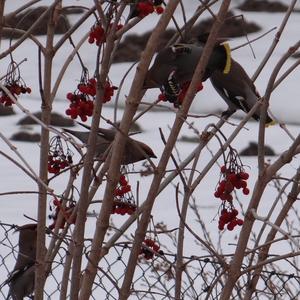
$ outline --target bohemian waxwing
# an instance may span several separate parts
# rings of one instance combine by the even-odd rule
[[[123,165],[127,165],[143,160],[147,159],[147,157],[152,158],[156,158],[156,156],[151,148],[147,145],[139,141],[133,139],[127,136],[127,139],[124,151],[122,162]],[[107,154],[106,152],[114,140],[117,131],[112,129],[107,129],[99,128],[98,131],[96,145],[96,151],[95,156],[98,157],[103,154]],[[89,131],[76,131],[68,129],[63,130],[71,134],[76,137],[84,143],[88,143]],[[90,127],[84,124],[77,122],[82,126],[90,130]]]
[[[10,275],[6,283],[8,283],[10,288],[9,291],[8,298],[10,297],[14,300],[21,300],[28,296],[32,294],[34,289],[35,267],[36,250],[37,230],[37,224],[27,224],[20,227],[15,231],[19,231],[19,239],[18,244],[19,248],[16,263],[13,270]]]
[[[166,96],[168,101],[175,103],[178,95],[180,91],[185,84],[190,82],[193,76],[194,72],[202,54],[204,48],[204,44],[175,44],[160,51],[159,51],[152,66],[147,73],[144,85],[144,89],[157,88],[161,88]],[[218,44],[214,47],[203,76],[202,81],[205,81],[215,70],[219,70],[222,73],[226,74],[230,71],[231,61],[230,50],[227,43],[222,44]]]
[[[232,115],[237,109],[240,109],[247,113],[250,111],[260,97],[259,93],[257,91],[253,82],[249,77],[243,68],[239,63],[232,59],[231,60],[231,67],[229,72],[225,74],[217,70],[214,71],[210,77],[211,82],[213,86],[222,98],[224,99],[228,106],[228,111],[223,112],[223,116],[228,117]],[[256,120],[259,120],[260,116],[260,108],[259,107],[252,117]],[[266,120],[266,125],[269,125],[274,122],[268,114]]]

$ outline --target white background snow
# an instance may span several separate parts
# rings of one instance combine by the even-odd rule
[[[10,161],[1,156],[0,163],[0,221],[5,223],[21,225],[29,222],[23,215],[27,215],[33,218],[37,218],[37,194],[25,194],[2,195],[2,193],[17,191],[37,191],[37,185]],[[272,95],[270,103],[270,108],[273,114],[280,120],[286,123],[291,133],[295,135],[299,134],[300,93],[299,84],[300,70],[296,69],[285,82],[280,85]],[[41,103],[39,94],[37,72],[37,47],[27,39],[13,54],[15,62],[27,58],[27,62],[21,65],[21,72],[26,84],[32,88],[32,94],[28,96],[22,96],[19,101],[25,107],[34,112],[39,111]],[[195,193],[200,212],[214,240],[218,238],[217,220],[216,215],[220,203],[213,195],[219,176],[219,171],[216,165],[201,183]],[[144,132],[134,137],[149,144],[159,158],[163,150],[163,144],[160,138],[158,128],[162,128],[166,137],[176,115],[170,112],[150,111],[138,121]],[[255,83],[260,93],[264,94],[269,77],[276,63],[289,47],[299,39],[300,25],[300,13],[293,13],[274,53],[264,70]],[[254,73],[272,42],[276,30],[252,44],[257,59],[252,56],[250,47],[245,47],[233,52],[233,57],[242,64],[250,76]],[[175,190],[171,187],[160,194],[156,202],[153,212],[155,222],[163,221],[171,228],[177,227],[179,222],[176,211],[175,202]],[[207,80],[204,84],[204,88],[195,98],[190,112],[199,113],[208,113],[225,110],[226,106]],[[68,105],[65,96],[67,92],[74,90],[81,75],[81,68],[76,57],[71,64],[58,91],[52,110],[63,114]],[[283,17],[283,13],[253,13],[243,12],[245,19],[249,21],[254,21],[264,28],[261,32],[249,35],[250,40],[275,26],[279,26]],[[266,130],[266,142],[279,154],[287,148],[292,141],[279,126],[276,125]],[[11,142],[37,173],[39,164],[39,145],[34,143]],[[247,146],[250,141],[257,141],[258,123],[250,121],[231,145],[239,151]],[[14,108],[17,114],[13,116],[0,118],[0,132],[9,139],[14,132],[20,131],[20,126],[16,125],[17,121],[24,116],[20,109]],[[79,50],[84,62],[92,74],[94,69],[95,46],[87,43]],[[127,63],[113,64],[109,75],[113,84],[117,86],[131,64]],[[53,79],[55,80],[63,62],[72,49],[67,41],[54,61]],[[140,202],[144,201],[151,181],[151,177],[130,176],[130,183],[134,188],[136,180],[140,180]],[[140,22],[137,26],[132,29],[131,33],[142,33],[151,29],[159,17],[153,14]],[[249,167],[250,177],[249,183],[251,191],[257,171],[257,161],[255,157],[243,157],[243,163]],[[259,214],[265,215],[275,196],[274,190],[270,189],[265,195],[259,209]],[[209,118],[189,119],[200,132],[210,123],[219,120],[213,116]],[[182,160],[189,154],[196,144],[177,142],[178,152]],[[234,251],[234,238],[240,230],[236,230],[232,233],[225,232],[226,241],[232,245],[223,244],[226,253]],[[50,183],[58,195],[64,191],[66,175]],[[89,30],[95,19],[91,18],[74,35],[75,43],[85,33]],[[135,68],[127,78],[120,97],[121,105],[128,93]],[[6,2],[5,13],[9,13],[27,1],[15,0]],[[185,4],[187,17],[192,15],[200,1],[187,0]],[[299,165],[299,161],[293,160],[282,173],[286,176],[292,176]],[[203,151],[198,168],[200,172],[212,155],[208,151]],[[86,229],[87,238],[93,236],[95,218],[88,218]],[[4,141],[0,140],[0,150],[16,158],[15,154],[11,151]],[[0,61],[1,76],[4,75],[9,61],[8,57]],[[146,94],[145,100],[154,101],[159,93],[157,89]],[[113,109],[105,105],[104,116],[113,121]],[[64,1],[64,6],[73,3],[89,6],[93,1],[71,1]],[[230,45],[234,47],[246,41],[245,37],[230,40]],[[194,215],[189,215],[193,229],[201,235],[201,228],[193,222]],[[199,250],[199,246],[186,248],[186,255],[194,254]],[[245,208],[252,193],[239,197]],[[228,136],[235,128],[227,124],[222,130]],[[182,131],[181,135],[194,135],[186,124]],[[1,52],[7,49],[9,45],[9,40],[2,40],[1,45]],[[121,224],[127,217],[117,216],[113,218],[116,224]],[[209,144],[209,148],[215,152],[218,148],[218,143],[214,141]],[[176,10],[176,18],[179,23],[183,24],[180,10]],[[40,127],[36,125],[29,129],[33,132],[40,132]],[[141,170],[141,164],[137,163],[134,170]],[[296,61],[290,59],[284,69]],[[49,1],[42,1],[36,5],[49,4]],[[236,6],[240,1],[232,1],[232,7]],[[74,15],[70,17],[73,22],[79,17]],[[121,119],[122,110],[118,110],[118,118]],[[193,244],[193,238],[187,235],[187,239]],[[44,45],[45,37],[38,37]],[[169,162],[169,169],[174,169],[173,164]],[[6,273],[4,278],[0,277],[0,284],[6,277]],[[241,14],[239,10],[234,10],[237,15]],[[94,209],[98,212],[99,208],[95,205]],[[80,177],[77,183],[80,188]],[[237,123],[238,119],[230,119]],[[262,224],[257,223],[256,229]],[[174,184],[180,181],[176,178]],[[102,198],[100,190],[98,197]],[[218,6],[214,6],[215,12]],[[56,40],[61,37],[57,35]]]

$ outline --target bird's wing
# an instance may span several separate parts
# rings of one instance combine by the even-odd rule
[[[223,99],[227,104],[231,110],[241,109],[247,111],[249,109],[246,103],[246,101],[245,97],[241,94],[242,95],[237,95],[237,93],[232,92],[232,90],[220,83],[222,82],[218,80],[213,75],[210,79],[213,86],[218,93]]]
[[[16,279],[26,272],[28,269],[32,267],[35,263],[36,262],[32,262],[21,268],[14,269],[9,275],[9,277],[0,285],[0,289],[5,286],[5,285],[10,283],[11,281]]]

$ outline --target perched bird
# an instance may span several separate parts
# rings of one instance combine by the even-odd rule
[[[240,109],[247,113],[250,111],[260,97],[259,93],[257,91],[253,82],[249,77],[243,68],[239,63],[232,59],[231,60],[231,67],[230,71],[226,75],[218,70],[215,70],[210,77],[211,82],[213,86],[222,98],[224,99],[228,106],[228,108],[224,113],[223,111],[223,116],[228,118],[230,116],[238,109]],[[259,120],[260,116],[260,108],[259,107],[252,117],[256,120]],[[274,122],[268,114],[266,120],[266,125],[270,125]]]
[[[157,88],[161,88],[169,101],[171,102],[175,102],[180,91],[185,84],[190,82],[192,78],[197,65],[203,52],[204,44],[175,44],[166,48],[165,48],[158,53],[152,66],[147,73],[144,85],[144,89]],[[230,70],[231,64],[231,59],[230,50],[228,44],[224,43],[225,44],[217,44],[214,48],[210,57],[203,76],[202,81],[205,81],[216,69],[221,73],[227,74]]]
[[[19,239],[18,243],[19,249],[17,259],[14,268],[6,282],[10,287],[9,291],[8,298],[10,297],[14,300],[21,300],[28,296],[32,294],[34,289],[35,267],[36,250],[37,230],[37,224],[27,224],[20,227],[15,231],[19,231]]]
[[[139,141],[133,139],[127,136],[122,162],[120,162],[124,165],[131,164],[148,158],[156,158],[156,156],[151,148],[147,145]],[[96,151],[95,156],[98,157],[102,155],[107,154],[106,152],[114,140],[117,130],[99,128],[98,131],[96,145]],[[63,130],[71,134],[76,137],[84,143],[88,143],[89,131],[76,131],[68,129]],[[82,126],[90,130],[90,127],[84,124],[77,122]]]

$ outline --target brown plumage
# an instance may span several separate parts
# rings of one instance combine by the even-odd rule
[[[124,165],[131,164],[139,161],[147,159],[147,157],[152,158],[156,158],[156,156],[151,148],[146,144],[128,137],[127,136],[122,162],[120,162]],[[117,130],[99,128],[98,131],[96,143],[96,151],[95,156],[100,157],[105,154],[106,155],[109,148],[114,140]],[[64,131],[69,133],[76,137],[84,143],[88,142],[89,135],[89,131],[76,131],[68,129],[64,129]],[[84,124],[78,123],[82,126],[90,130],[90,127]]]
[[[10,275],[10,276],[6,282],[10,285],[9,296],[14,300],[21,300],[28,296],[32,294],[34,289],[35,267],[36,250],[37,228],[37,224],[27,224],[17,228],[16,232],[19,232],[19,239],[18,244],[19,248],[16,263],[13,270]]]

